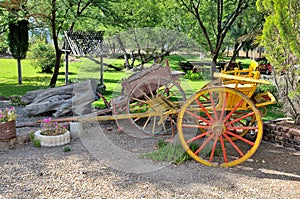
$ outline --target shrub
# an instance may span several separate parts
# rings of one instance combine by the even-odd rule
[[[272,85],[263,84],[259,84],[257,87],[256,91],[257,93],[261,93],[269,91],[270,92],[276,97],[278,97],[278,92],[276,86],[271,84]]]
[[[12,96],[11,99],[11,104],[15,106],[25,106],[26,104],[23,100],[22,102],[22,97],[20,96]]]
[[[49,44],[45,44],[41,42],[40,42],[33,44],[30,49],[29,56],[31,64],[37,69],[40,69],[40,72],[45,73],[52,73],[52,69],[54,68],[56,59],[55,58],[55,53],[54,48],[53,46]],[[63,65],[63,61],[61,59],[61,66]]]
[[[203,80],[203,78],[200,73],[194,72],[190,70],[186,72],[185,77],[188,79],[193,81],[198,80]]]

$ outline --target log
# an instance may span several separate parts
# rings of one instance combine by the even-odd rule
[[[24,99],[27,104],[25,108],[25,113],[29,116],[47,115],[51,115],[54,117],[58,117],[70,115],[80,115],[90,113],[92,109],[91,104],[95,99],[96,88],[97,82],[94,80],[86,80],[88,81],[81,82],[74,84],[58,87],[45,89],[34,91],[29,91],[22,98],[22,102]]]

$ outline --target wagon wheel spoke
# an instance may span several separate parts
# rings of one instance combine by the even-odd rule
[[[149,101],[150,97],[148,97],[146,93],[142,90],[139,88],[138,87],[138,91],[142,93],[146,100],[147,98]]]
[[[167,99],[168,99],[174,96],[179,93],[181,92],[178,90],[174,92],[173,93],[168,95],[166,98]]]
[[[229,131],[226,131],[226,134],[228,134],[234,137],[235,137],[240,140],[252,146],[255,144],[251,141],[240,136]]]
[[[215,136],[214,139],[214,141],[211,152],[209,159],[210,162],[212,162],[214,154],[215,154],[216,147],[218,140],[218,136]]]
[[[147,82],[148,89],[151,95],[151,98],[154,98],[154,96],[153,92],[151,88],[151,86],[149,82]]]
[[[148,124],[150,120],[150,118],[149,116],[143,126],[143,129],[145,129]]]
[[[156,121],[157,117],[155,116],[154,115],[154,119],[152,127],[152,133],[156,132],[155,131]]]
[[[248,159],[257,150],[262,138],[262,121],[260,113],[251,99],[246,96],[242,93],[233,89],[220,86],[215,86],[203,89],[199,91],[186,100],[181,109],[178,115],[178,132],[181,143],[187,152],[192,158],[201,163],[210,166],[220,166],[224,167],[233,166],[241,163]],[[256,132],[256,136],[254,140],[249,139],[244,133],[254,131]],[[197,149],[193,151],[189,146],[193,143],[197,145]],[[190,118],[194,118],[201,123],[197,124],[190,123],[193,119]]]
[[[242,158],[244,155],[244,154],[240,149],[228,136],[229,135],[224,134],[224,136],[228,141],[240,155]]]
[[[165,85],[165,88],[164,88],[162,93],[159,95],[162,96],[164,94],[169,93],[171,89],[176,85],[172,83],[169,84]]]
[[[240,111],[233,114],[228,120],[226,124],[225,125],[227,126],[227,130],[236,134],[242,137],[246,136],[247,137],[253,140],[255,139],[256,132],[258,131],[258,128],[255,122],[255,113],[253,112],[249,112],[250,110],[248,111],[244,111],[240,112]],[[231,136],[232,141],[233,140],[237,140],[238,138],[234,136]]]
[[[195,152],[196,155],[198,155],[210,141],[214,136],[212,133],[202,144]]]
[[[220,136],[220,140],[223,156],[225,164],[226,163],[228,163],[227,155],[226,150],[225,143],[224,142],[223,135]]]
[[[159,92],[158,92],[160,87],[161,79],[159,78],[157,83],[156,96],[155,95],[156,98],[159,97]]]
[[[207,135],[212,132],[208,131],[204,133],[203,133],[192,138],[186,141],[187,144],[189,144]]]

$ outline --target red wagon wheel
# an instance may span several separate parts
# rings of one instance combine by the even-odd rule
[[[182,145],[189,155],[197,161],[205,165],[212,166],[220,166],[224,167],[233,166],[242,163],[254,154],[260,144],[262,137],[262,121],[260,112],[252,101],[244,94],[234,89],[223,87],[211,87],[200,90],[189,98],[183,105],[179,113],[177,125],[178,127],[178,132]],[[256,134],[255,140],[249,139],[243,133],[250,131],[257,133]],[[195,117],[199,122],[192,124],[186,121],[194,121]],[[253,117],[256,122],[247,122],[249,121],[253,121]],[[192,149],[197,148],[196,150],[192,151]]]
[[[147,134],[160,134],[165,133],[171,130],[173,125],[175,127],[177,126],[172,123],[176,123],[174,115],[170,115],[166,114],[168,111],[177,109],[178,110],[186,99],[185,94],[183,90],[177,83],[172,80],[168,79],[164,77],[148,77],[150,78],[143,79],[143,81],[137,84],[134,89],[130,93],[128,103],[128,112],[131,113],[149,113],[154,113],[154,116],[133,118],[132,117],[131,121],[137,128]]]

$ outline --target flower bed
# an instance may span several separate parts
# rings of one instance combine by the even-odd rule
[[[54,146],[60,146],[66,144],[70,142],[70,132],[66,130],[64,134],[55,135],[51,136],[44,135],[40,132],[42,131],[36,131],[35,134],[35,139],[40,141],[41,146],[49,146],[47,147]]]
[[[67,129],[67,126],[65,126],[62,124],[54,121],[49,118],[45,118],[42,122],[41,127],[42,125],[42,129],[35,132],[35,139],[40,141],[41,146],[58,146],[66,144],[70,142],[70,133]]]

